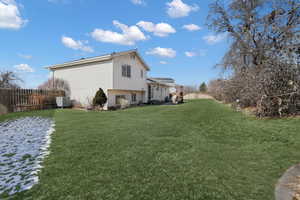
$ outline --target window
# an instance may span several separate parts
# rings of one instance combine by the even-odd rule
[[[117,95],[116,98],[116,105],[121,105],[121,101],[123,100],[127,100],[126,99],[125,95]]]
[[[129,65],[127,65],[127,77],[131,78],[129,77],[131,77],[131,66]]]
[[[151,98],[155,97],[154,96],[154,87],[152,85],[151,90]]]
[[[122,76],[125,77],[127,76],[127,67],[128,66],[124,65],[122,67]]]
[[[145,77],[144,76],[144,72],[145,71],[141,70],[141,78]]]
[[[133,54],[129,57],[133,60],[135,60],[136,56]]]
[[[136,94],[134,92],[131,97],[132,97],[132,102],[136,102]]]
[[[130,78],[131,76],[131,66],[129,65],[122,65],[122,75],[123,77],[127,77]]]

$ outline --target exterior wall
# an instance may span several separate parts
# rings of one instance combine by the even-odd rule
[[[82,65],[54,69],[54,78],[58,78],[66,80],[69,83],[71,91],[71,99],[82,104],[82,106],[86,106],[90,104],[96,92],[99,88],[102,88],[108,97],[108,101],[104,108],[116,106],[116,95],[124,95],[130,104],[147,103],[148,99],[147,70],[139,59],[135,53],[131,54],[113,57],[112,60],[98,62],[87,64],[80,64]],[[131,65],[131,77],[122,77],[122,65]],[[136,94],[136,102],[132,102],[132,94]],[[164,100],[165,97],[159,97],[159,100]],[[143,71],[143,76],[141,76],[141,71]],[[135,58],[131,57],[135,54]]]
[[[125,55],[123,56],[119,56],[114,58],[113,63],[113,89],[122,90],[128,90],[145,91],[144,93],[143,102],[146,103],[148,98],[147,95],[147,80],[146,82],[147,75],[147,71],[136,55],[134,60],[131,55]],[[130,65],[131,67],[131,77],[123,77],[122,74],[122,65],[125,65],[123,64]],[[141,70],[143,70],[143,77],[141,77]]]
[[[154,100],[161,101],[165,101],[165,98],[168,97],[169,97],[169,87],[160,85],[151,84],[151,98],[149,99]]]
[[[113,66],[112,61],[107,61],[105,62],[88,64],[84,65],[69,67],[68,68],[56,69],[54,73],[54,77],[66,80],[69,83],[71,91],[71,99],[81,103],[83,106],[87,106],[92,99],[99,88],[102,88],[108,96],[107,90],[113,88]]]

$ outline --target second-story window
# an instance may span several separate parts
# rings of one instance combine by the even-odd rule
[[[145,71],[141,70],[141,78],[145,77],[144,76],[144,72]]]
[[[122,67],[122,76],[125,77],[127,76],[127,67],[128,66],[124,65]]]
[[[131,76],[131,66],[129,65],[122,65],[122,75],[123,77],[127,77],[130,78]]]

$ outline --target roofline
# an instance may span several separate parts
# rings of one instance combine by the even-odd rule
[[[50,70],[53,71],[57,69],[61,69],[61,68],[77,66],[78,65],[91,63],[98,62],[102,62],[111,60],[115,57],[116,57],[129,54],[131,53],[135,53],[140,61],[143,65],[147,71],[150,71],[150,68],[143,59],[138,52],[137,49],[133,49],[135,50],[130,50],[126,51],[108,54],[101,56],[94,57],[83,59],[67,62],[46,67],[45,68]]]
[[[137,55],[139,59],[145,67],[147,71],[150,71],[150,68],[142,57],[137,50],[134,50],[134,51]]]
[[[150,81],[146,83],[148,84],[156,84],[165,86],[170,87],[171,87],[171,86],[165,83],[160,82],[155,80],[150,79],[152,78],[147,78],[147,81]],[[151,83],[150,82],[151,80]]]
[[[174,80],[174,78],[162,77],[148,77],[151,79],[164,80]]]

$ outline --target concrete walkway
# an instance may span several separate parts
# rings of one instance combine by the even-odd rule
[[[284,174],[279,180],[276,186],[275,193],[275,199],[278,200],[300,200],[300,164],[299,164],[297,165],[296,165],[287,170]]]

